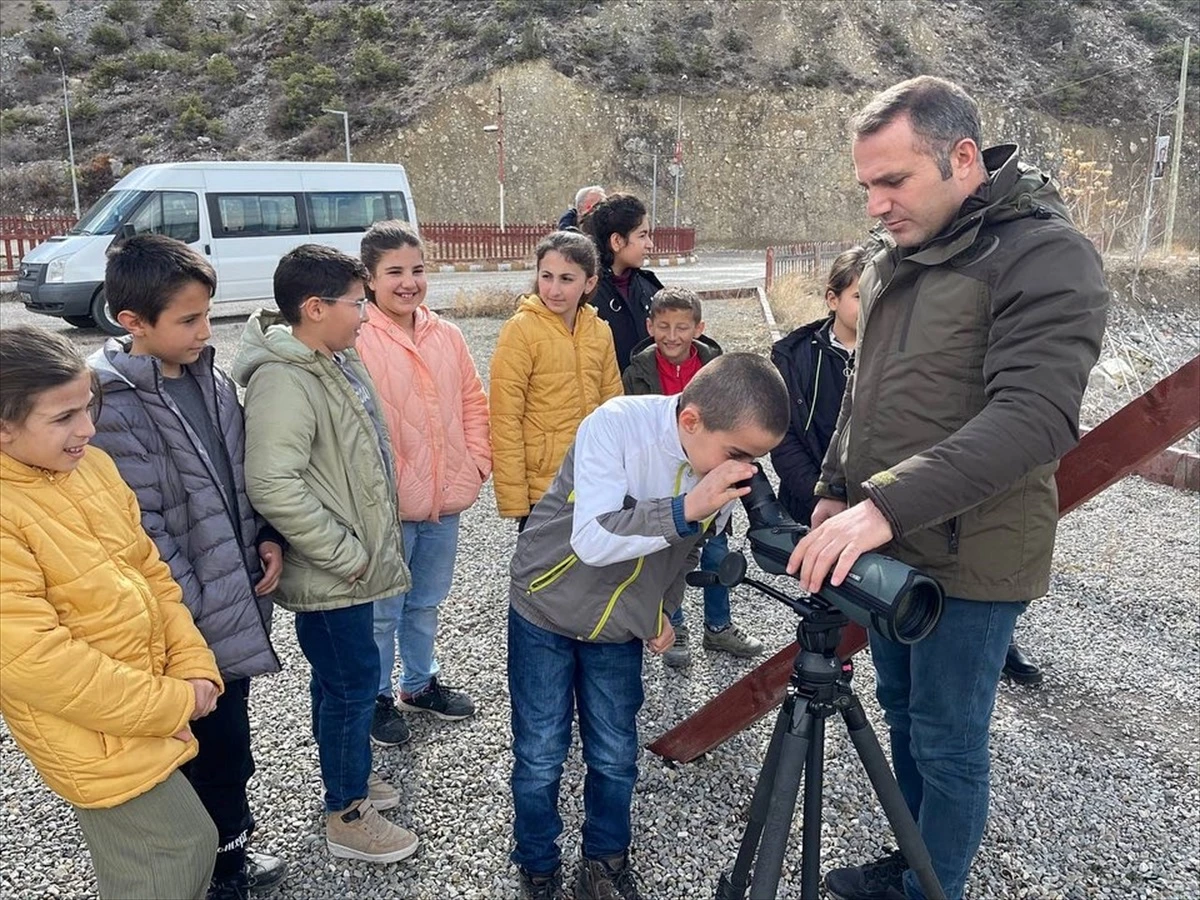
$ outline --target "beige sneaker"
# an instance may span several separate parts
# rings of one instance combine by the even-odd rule
[[[357,802],[345,810],[327,815],[326,836],[327,844],[331,854],[335,857],[381,863],[397,862],[406,859],[416,852],[419,843],[415,834],[390,822],[379,814],[370,799],[366,798]]]
[[[392,809],[398,806],[400,801],[399,791],[389,783],[380,778],[376,773],[372,772],[368,778],[368,796],[375,809],[381,811]]]

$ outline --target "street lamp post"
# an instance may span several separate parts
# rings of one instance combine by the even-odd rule
[[[484,132],[497,134],[499,202],[499,222],[501,231],[505,231],[505,159],[504,136],[504,119],[502,95],[502,88],[497,85],[497,100],[496,123],[482,127]]]
[[[344,137],[346,162],[350,162],[351,158],[350,141],[347,111],[329,108],[322,108],[322,112],[339,115],[343,118]]]
[[[681,78],[681,83],[678,101],[677,120],[677,137],[674,154],[674,171],[674,203],[673,228],[679,228],[679,194],[680,180],[682,173],[682,113],[683,85],[688,77],[685,73]]]
[[[67,83],[61,49],[55,45],[53,51],[59,63],[62,82],[64,105],[64,111],[68,144],[70,173],[73,193],[74,209],[76,220],[80,218],[80,206],[75,162],[69,110]]]

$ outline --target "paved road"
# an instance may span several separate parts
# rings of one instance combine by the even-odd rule
[[[762,283],[765,263],[762,254],[718,251],[700,254],[697,264],[659,269],[657,273],[664,284],[679,284],[699,290],[755,286]],[[429,278],[428,304],[436,309],[448,306],[460,290],[469,292],[486,288],[523,289],[533,283],[532,271],[431,274]],[[59,319],[30,312],[4,294],[0,305],[0,327],[31,323],[77,336],[81,347],[90,349],[102,344],[103,334],[93,329],[76,329]],[[214,341],[220,351],[226,329],[233,334],[258,303],[219,305],[213,315]]]

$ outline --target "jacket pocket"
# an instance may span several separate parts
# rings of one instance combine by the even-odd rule
[[[627,588],[635,582],[642,571],[644,563],[644,557],[638,557],[632,573],[623,581],[617,587],[610,596],[599,621],[587,638],[589,640],[594,640],[601,634],[621,596]]]
[[[542,574],[531,580],[529,588],[529,594],[536,593],[551,586],[567,573],[575,564],[579,560],[575,554],[571,554]]]

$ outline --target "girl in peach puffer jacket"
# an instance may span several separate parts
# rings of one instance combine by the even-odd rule
[[[460,329],[424,306],[426,283],[422,242],[410,226],[397,220],[373,224],[362,239],[360,256],[369,273],[367,316],[356,347],[376,386],[393,446],[406,561],[413,577],[408,593],[376,602],[374,609],[375,640],[380,654],[380,681],[371,738],[379,745],[399,745],[408,739],[408,729],[396,707],[453,721],[472,715],[475,706],[467,694],[446,688],[438,680],[439,667],[434,651],[439,607],[450,590],[456,554],[460,513],[474,503],[492,468],[487,397]],[[397,642],[403,669],[398,702],[393,700],[392,678]]]
[[[14,739],[52,789],[73,806],[91,855],[102,898],[205,897],[217,850],[217,830],[179,767],[197,754],[197,744],[188,723],[211,712],[223,687],[215,661],[182,601],[182,593],[142,526],[137,501],[108,456],[87,444],[92,436],[93,381],[84,359],[66,338],[32,326],[0,329],[0,615],[0,708]]]

